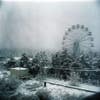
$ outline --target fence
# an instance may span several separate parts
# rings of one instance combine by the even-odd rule
[[[94,93],[98,93],[100,91],[94,91],[86,89],[84,89],[77,87],[73,86],[69,86],[65,85],[67,86],[63,85],[50,82],[46,82],[45,80],[44,85],[45,88],[47,84],[55,85],[60,86],[67,88],[74,89],[82,91]]]

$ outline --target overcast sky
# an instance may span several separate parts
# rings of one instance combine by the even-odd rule
[[[7,48],[26,48],[41,49],[57,50],[61,48],[61,46],[62,38],[65,32],[65,29],[69,27],[73,24],[78,24],[76,23],[83,24],[86,26],[92,31],[94,39],[95,39],[94,44],[95,42],[95,48],[98,50],[100,50],[100,9],[99,0],[97,1],[94,0],[94,2],[81,2],[77,1],[73,2],[30,2],[3,2],[2,5],[0,9],[0,47],[2,48],[6,47]]]

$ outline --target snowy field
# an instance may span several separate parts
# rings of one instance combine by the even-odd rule
[[[18,87],[16,92],[21,94],[27,96],[35,95],[37,91],[38,91],[42,90],[40,89],[48,91],[50,94],[51,95],[55,98],[57,99],[55,100],[63,100],[61,99],[62,97],[63,96],[67,94],[68,96],[68,94],[73,96],[73,95],[77,97],[79,96],[83,96],[84,97],[92,94],[94,93],[88,92],[87,92],[79,90],[68,88],[64,88],[66,87],[54,85],[47,83],[46,87],[43,86],[43,82],[43,80],[41,84],[39,80],[38,82],[35,78],[33,78],[29,80],[22,81],[21,85],[18,86],[20,87]],[[93,91],[99,92],[100,91],[100,87],[95,86],[87,84],[78,84],[80,85],[75,87],[79,88],[86,89]],[[65,86],[67,86],[65,85],[70,86],[70,81],[66,81],[50,78],[45,79],[44,81],[49,82],[50,82],[63,85]],[[6,77],[10,76],[10,72],[8,71],[1,71],[0,74],[0,79],[4,77]]]
[[[47,83],[47,86],[45,87],[44,88],[42,83],[40,86],[39,84],[35,90],[34,87],[34,83],[40,84],[39,83],[38,81],[35,81],[35,79],[31,79],[33,80],[29,80],[25,82],[24,82],[19,86],[18,91],[20,93],[24,95],[31,95],[36,93],[36,91],[38,91],[40,89],[44,89],[48,90],[51,94],[52,95],[56,97],[57,98],[59,98],[64,95],[68,94],[78,96],[82,96],[80,95],[84,96],[87,96],[93,94],[93,93],[82,91],[74,89],[67,88],[60,86],[54,85]],[[99,92],[100,88],[100,87],[95,86],[86,84],[80,84],[79,88],[91,90],[92,92],[92,90],[98,92]],[[48,80],[44,80],[46,81],[59,84],[67,86],[65,85],[69,85],[69,81],[64,81],[53,79],[46,79]]]
[[[75,87],[83,89],[87,89],[91,91],[99,92],[100,91],[100,87],[98,86],[96,86],[88,84],[79,84],[79,86],[75,86]],[[54,79],[47,79],[48,83],[49,82],[60,84],[66,86],[66,85],[69,86],[70,85],[70,81],[66,81]],[[72,85],[71,87],[73,87]]]

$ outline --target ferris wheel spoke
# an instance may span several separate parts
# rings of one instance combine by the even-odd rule
[[[63,41],[62,43],[63,45],[68,44],[66,45],[70,44],[70,45],[74,43],[71,41]]]
[[[85,36],[84,36],[80,39],[84,39],[86,35],[87,38],[87,36],[90,37],[92,36],[92,32],[88,31],[90,32],[86,32]]]
[[[74,43],[70,41],[63,41],[62,44],[65,45],[72,45]]]
[[[90,41],[88,37],[87,39],[85,39],[79,42],[91,41],[92,43],[91,39]]]
[[[66,39],[74,41],[72,40],[75,39],[76,35],[74,37],[73,33],[74,32],[70,33],[70,34],[65,36],[66,38]]]
[[[67,46],[72,47],[74,45],[70,44],[66,44],[63,46]]]
[[[90,40],[88,41],[93,41],[92,37],[87,37],[83,39],[79,42]]]
[[[86,48],[91,48],[91,45],[86,45],[82,44],[81,46],[85,47]]]
[[[81,41],[88,37],[86,33],[85,35],[80,38],[80,42]]]
[[[80,45],[89,45],[91,43],[87,42],[81,42]]]
[[[72,41],[72,39],[67,37],[65,38],[69,40]]]
[[[80,45],[85,45],[89,47],[92,45],[89,43],[85,43]]]

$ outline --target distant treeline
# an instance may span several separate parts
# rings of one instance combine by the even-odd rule
[[[0,50],[0,56],[3,57],[10,57],[21,56],[23,54],[21,53],[26,53],[30,56],[34,55],[36,52],[36,50],[26,49],[11,49],[3,48],[1,49]]]

